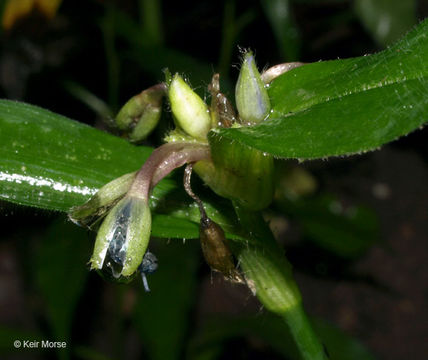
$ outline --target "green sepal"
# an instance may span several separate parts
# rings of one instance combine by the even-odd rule
[[[258,210],[266,208],[272,200],[274,189],[273,182],[274,178],[273,173],[274,169],[273,158],[269,155],[255,149],[250,148],[237,142],[232,143],[220,141],[217,136],[209,136],[211,148],[211,155],[212,161],[200,161],[195,164],[194,169],[203,180],[213,191],[219,195],[238,202],[245,208],[253,210]]]

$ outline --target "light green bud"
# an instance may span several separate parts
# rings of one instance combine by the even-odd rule
[[[99,229],[96,240],[93,254],[90,261],[91,265],[91,269],[103,269],[109,268],[114,278],[119,279],[123,277],[131,277],[136,271],[141,263],[149,242],[151,229],[151,214],[147,201],[141,198],[130,196],[126,196],[118,202],[106,217]]]
[[[179,74],[175,74],[169,86],[169,91],[168,93],[172,112],[175,118],[177,125],[188,134],[193,137],[199,139],[206,139],[206,136],[211,127],[211,119],[208,108],[204,101],[198,96],[182,78]]]
[[[236,86],[235,91],[236,105],[242,122],[249,125],[258,123],[264,120],[269,114],[271,107],[269,97],[265,85],[257,68],[253,54],[250,52],[245,53],[238,80]]]

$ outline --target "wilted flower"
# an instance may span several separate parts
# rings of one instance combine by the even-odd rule
[[[112,273],[115,278],[132,276],[135,273],[141,263],[150,238],[151,222],[151,215],[147,200],[143,198],[131,196],[126,196],[118,202],[105,218],[98,232],[94,250],[91,260],[91,269],[101,269],[105,266],[110,267]]]

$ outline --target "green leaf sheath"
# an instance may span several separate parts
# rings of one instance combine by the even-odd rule
[[[426,20],[395,45],[380,53],[351,59],[330,61],[308,64],[292,70],[275,79],[268,88],[273,110],[268,120],[256,126],[233,129],[220,129],[210,133],[210,140],[219,139],[226,142],[235,141],[282,158],[312,159],[352,154],[373,150],[424,125],[428,119],[428,66],[428,20]]]
[[[282,318],[288,330],[288,335],[297,349],[298,356],[293,356],[293,359],[312,360],[327,359],[324,349],[313,329],[304,311],[300,292],[293,278],[291,266],[276,244],[271,232],[259,213],[246,210],[236,204],[235,208],[240,223],[248,239],[247,243],[235,243],[232,249],[239,260],[241,267],[250,284],[254,289],[261,303],[270,311]]]

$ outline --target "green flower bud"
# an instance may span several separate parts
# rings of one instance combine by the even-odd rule
[[[74,207],[70,210],[69,215],[70,220],[79,225],[88,227],[106,214],[127,192],[131,186],[135,178],[137,172],[129,173],[117,178],[100,188],[96,194],[83,205]]]
[[[165,84],[159,84],[150,88],[131,98],[120,110],[116,117],[116,124],[119,129],[126,131],[130,141],[135,142],[139,142],[145,139],[157,125],[161,117],[162,105],[162,99],[165,94],[166,88]]]
[[[110,268],[114,278],[129,277],[135,273],[141,263],[149,241],[151,225],[151,215],[147,200],[133,196],[127,195],[115,205],[106,217],[99,229],[96,240],[93,254],[90,261],[91,265],[91,269],[101,269],[104,267]]]
[[[180,75],[175,74],[169,86],[169,91],[168,93],[172,112],[175,118],[177,125],[188,134],[195,138],[204,140],[211,127],[211,119],[208,108],[204,101],[187,85]]]
[[[236,105],[242,122],[246,123],[249,125],[258,123],[264,120],[269,114],[271,107],[269,97],[264,83],[256,66],[254,57],[251,52],[247,52],[244,56],[244,58],[235,90]]]

